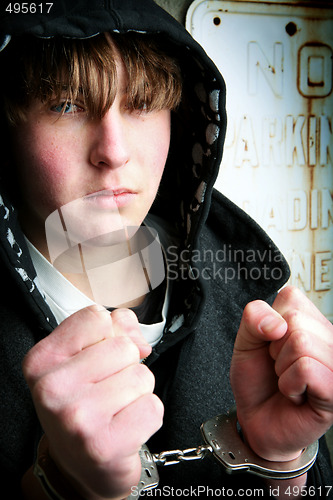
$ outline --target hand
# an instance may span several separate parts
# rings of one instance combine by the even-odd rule
[[[162,424],[163,406],[159,399],[153,394],[154,378],[150,370],[139,361],[148,355],[151,349],[141,334],[135,314],[131,310],[122,309],[116,310],[111,314],[103,308],[93,306],[82,310],[65,320],[47,337],[34,346],[24,360],[23,370],[31,391],[38,416],[49,442],[50,454],[60,469],[86,499],[125,497],[132,487],[139,483],[141,468],[138,450]]]
[[[246,440],[250,446],[259,456],[271,461],[286,461],[297,457],[304,448],[323,435],[333,423],[333,326],[299,290],[293,287],[286,287],[280,292],[275,300],[272,309],[266,302],[254,301],[246,306],[235,343],[231,369],[231,381],[236,401],[238,418]]]

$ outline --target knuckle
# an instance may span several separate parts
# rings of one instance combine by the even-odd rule
[[[22,363],[22,368],[23,374],[28,383],[31,383],[36,379],[37,375],[37,367],[35,363],[34,362],[34,357],[30,350],[25,356]]]
[[[75,313],[64,320],[57,328],[62,334],[67,336],[67,332],[70,332],[74,339],[81,339],[82,331],[87,331],[87,339],[89,339],[88,343],[94,343],[110,336],[112,331],[112,326],[110,312],[106,309],[97,305],[93,305],[80,310]]]
[[[82,403],[82,401],[78,401],[73,403],[63,412],[65,425],[66,421],[73,434],[81,437],[86,439],[89,435],[88,422],[89,424],[90,419],[85,407]]]
[[[147,399],[147,403],[149,414],[153,416],[154,419],[159,427],[162,425],[164,413],[164,406],[161,400],[155,394],[151,394]]]
[[[95,429],[90,430],[91,415],[89,415],[88,410],[82,399],[69,402],[71,403],[66,404],[57,411],[57,417],[62,429],[67,435],[79,439],[83,443],[87,443],[93,438]]]
[[[54,376],[54,373],[51,372],[46,374],[35,382],[32,392],[32,395],[35,401],[43,408],[50,411],[54,410],[60,406],[62,398],[62,393],[64,386],[59,380],[59,378]]]
[[[152,392],[154,388],[155,384],[155,378],[153,374],[145,365],[141,364],[137,364],[132,366],[132,372],[133,382],[135,386],[142,388],[146,392]]]
[[[127,360],[127,363],[137,363],[140,359],[140,352],[138,347],[128,336],[124,335],[122,336],[117,336],[112,339],[112,349],[115,355],[119,355],[123,357],[124,360]]]
[[[296,309],[292,309],[292,310],[286,312],[283,318],[287,321],[289,329],[290,331],[300,328],[300,327],[304,320],[304,313]]]
[[[309,372],[311,368],[312,364],[312,360],[311,358],[306,356],[302,356],[295,361],[295,374],[298,380],[305,380],[307,375]]]
[[[110,322],[110,313],[108,310],[101,306],[96,305],[92,305],[80,310],[76,313],[74,313],[78,316],[79,316],[87,314],[91,315],[97,320],[102,322],[106,321]]]
[[[128,309],[117,309],[111,313],[112,322],[113,326],[116,330],[120,331],[124,334],[130,336],[132,332],[138,332],[140,331],[139,327],[139,323],[136,314],[132,311]]]
[[[132,310],[124,308],[114,310],[111,314],[111,316],[112,320],[125,328],[133,328],[133,325],[137,326],[139,323],[136,315]]]
[[[290,335],[289,339],[289,343],[293,352],[297,355],[303,355],[311,352],[311,338],[306,334],[300,331],[296,331]]]
[[[293,285],[289,285],[282,289],[280,293],[283,298],[289,302],[296,304],[297,302],[303,298],[304,298],[304,295],[299,288]]]
[[[270,317],[272,314],[272,308],[265,302],[261,300],[255,300],[247,304],[244,309],[242,319],[242,326],[249,332],[255,335],[263,321],[266,317]]]
[[[29,385],[31,385],[36,382],[37,379],[42,375],[43,371],[42,367],[44,366],[44,355],[43,351],[44,339],[38,343],[28,351],[23,359],[22,364],[22,368],[23,374]]]
[[[250,322],[252,321],[254,317],[263,306],[263,301],[259,300],[254,300],[256,301],[249,302],[245,307],[243,313],[243,318],[246,322]]]

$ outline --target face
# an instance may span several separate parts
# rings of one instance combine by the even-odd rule
[[[28,110],[27,120],[16,127],[12,134],[12,149],[17,170],[17,188],[23,201],[20,210],[21,223],[26,236],[47,257],[45,238],[45,219],[55,211],[61,208],[63,221],[76,240],[83,241],[126,227],[139,227],[147,214],[156,196],[168,154],[170,139],[170,110],[145,112],[129,110],[126,106],[126,95],[122,89],[126,89],[126,77],[123,64],[118,62],[118,92],[114,103],[102,119],[92,119],[88,117],[82,103],[78,102],[73,106],[67,104],[62,115],[63,106],[50,102],[47,106],[39,101],[32,102]]]

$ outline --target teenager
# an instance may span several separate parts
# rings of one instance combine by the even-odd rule
[[[136,495],[141,472],[139,449],[146,442],[152,452],[196,447],[203,443],[199,425],[216,415],[226,413],[235,403],[244,445],[267,463],[296,463],[304,450],[322,436],[333,422],[332,326],[299,290],[288,287],[277,293],[289,276],[286,261],[265,233],[244,213],[213,189],[221,158],[226,125],[224,81],[215,66],[186,30],[151,1],[86,1],[39,5],[29,14],[4,11],[1,21],[1,120],[3,124],[0,209],[1,217],[1,274],[5,290],[0,306],[1,378],[1,475],[3,489],[26,499],[65,498],[106,499]],[[160,493],[170,487],[207,494],[208,488],[240,494],[251,490],[281,497],[330,494],[331,470],[324,441],[311,469],[292,479],[277,480],[255,476],[247,472],[230,476],[213,456],[160,469]]]

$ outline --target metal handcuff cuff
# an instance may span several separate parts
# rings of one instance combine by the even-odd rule
[[[146,445],[142,446],[140,451],[141,467],[141,474],[140,481],[135,490],[127,499],[137,498],[140,492],[148,491],[157,487],[159,483],[159,476],[156,466],[176,465],[182,461],[201,460],[210,453],[225,467],[227,473],[247,472],[268,479],[290,479],[300,476],[309,470],[315,462],[319,448],[318,441],[310,445],[302,451],[301,455],[293,460],[285,462],[273,462],[263,459],[257,455],[244,443],[237,429],[237,414],[235,406],[226,414],[217,416],[202,424],[201,431],[206,443],[195,448],[189,448],[185,450],[174,450],[162,452],[158,454],[152,454]]]
[[[141,475],[139,483],[132,491],[131,495],[126,500],[132,500],[144,492],[156,488],[159,483],[159,477],[157,466],[175,465],[183,461],[201,460],[209,453],[213,453],[214,457],[225,467],[227,473],[248,472],[269,479],[291,479],[301,475],[308,471],[314,463],[318,452],[318,441],[305,448],[299,457],[287,462],[273,462],[262,459],[251,450],[243,441],[237,429],[237,417],[236,406],[226,414],[217,416],[201,425],[201,430],[206,443],[195,448],[189,448],[185,450],[178,450],[164,451],[158,454],[152,454],[145,444],[140,448],[141,470]],[[61,474],[48,454],[48,445],[44,435],[40,441],[38,449],[38,459],[34,467],[34,473],[39,480],[48,497],[54,500],[82,500],[82,496],[74,491],[68,484],[66,480]]]

